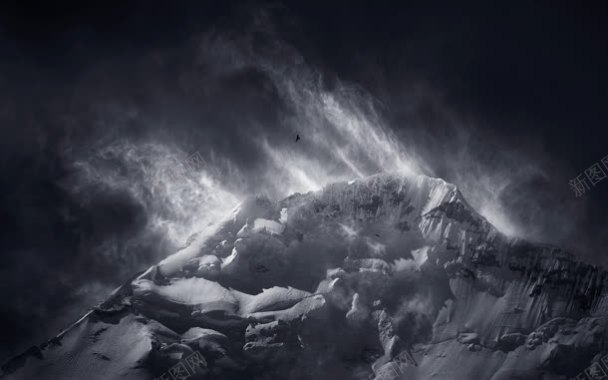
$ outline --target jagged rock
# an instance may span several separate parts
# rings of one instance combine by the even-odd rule
[[[243,348],[244,353],[254,361],[266,362],[279,360],[287,355],[293,354],[290,351],[301,347],[299,338],[292,327],[286,322],[281,320],[278,320],[266,323],[255,323],[248,326],[245,333],[245,344]]]
[[[476,352],[481,350],[481,346],[478,344],[471,343],[467,345],[468,350],[472,352]]]
[[[504,352],[509,352],[514,350],[518,347],[523,345],[526,341],[526,335],[519,333],[512,333],[508,334],[504,334],[498,339],[496,348]]]
[[[190,238],[189,245],[129,281],[104,302],[58,336],[3,365],[2,376],[13,379],[151,379],[182,363],[188,355],[200,354],[207,364],[190,375],[195,379],[342,379],[387,378],[468,380],[473,379],[558,379],[572,377],[608,352],[608,274],[603,269],[576,261],[574,256],[558,248],[504,236],[468,205],[456,187],[439,179],[420,176],[403,177],[380,175],[353,182],[332,184],[317,192],[294,195],[275,203],[261,197],[247,199],[210,234]]]
[[[213,255],[206,255],[201,257],[197,261],[198,266],[194,276],[197,276],[212,280],[217,278],[220,274],[221,270],[221,260],[217,256]]]

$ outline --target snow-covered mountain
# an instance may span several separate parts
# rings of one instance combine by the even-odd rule
[[[455,186],[438,179],[421,176],[404,177],[377,175],[366,179],[330,185],[318,192],[295,194],[277,203],[258,196],[243,203],[210,235],[193,237],[188,246],[129,281],[104,302],[56,337],[3,365],[3,376],[10,379],[304,379],[564,379],[576,376],[607,353],[608,305],[605,288],[607,271],[578,261],[561,249],[506,237],[470,207]]]

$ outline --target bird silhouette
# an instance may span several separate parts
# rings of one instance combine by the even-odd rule
[[[300,134],[297,134],[295,142],[296,140],[296,142],[299,141],[301,139],[299,135]]]

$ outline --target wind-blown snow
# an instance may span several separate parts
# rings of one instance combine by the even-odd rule
[[[285,226],[275,221],[266,219],[259,218],[254,221],[253,231],[257,232],[260,231],[265,231],[271,234],[275,234],[279,235],[284,231]]]

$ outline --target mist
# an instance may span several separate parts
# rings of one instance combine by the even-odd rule
[[[605,265],[605,258],[599,253],[606,244],[602,198],[608,190],[599,187],[584,199],[575,199],[566,182],[600,158],[605,145],[598,142],[578,157],[576,148],[561,156],[563,142],[551,146],[543,131],[553,122],[553,114],[539,119],[507,116],[494,104],[484,104],[485,87],[470,95],[459,86],[475,87],[462,63],[476,56],[464,47],[459,56],[446,46],[456,38],[467,39],[471,31],[455,22],[430,33],[424,21],[431,15],[443,21],[446,11],[407,9],[398,14],[416,30],[402,46],[390,40],[391,30],[372,31],[374,22],[392,12],[366,14],[355,7],[344,17],[370,19],[369,26],[350,25],[342,31],[333,20],[326,25],[330,32],[318,31],[308,10],[280,4],[245,5],[210,8],[190,6],[165,18],[154,9],[146,22],[127,19],[112,36],[121,41],[106,45],[91,37],[92,44],[82,43],[79,27],[52,36],[59,46],[44,44],[48,62],[39,58],[37,49],[15,38],[8,27],[0,36],[9,58],[2,65],[0,119],[2,123],[2,210],[11,223],[3,232],[3,294],[21,296],[5,302],[2,317],[7,342],[0,353],[5,358],[55,334],[130,277],[171,254],[222,221],[243,200],[258,193],[277,201],[291,194],[318,190],[330,183],[361,178],[380,172],[435,176],[456,184],[470,204],[502,232],[510,236],[566,246],[585,260]],[[126,32],[154,29],[155,22],[174,31],[166,36],[151,32],[143,43]],[[463,84],[446,74],[446,66],[464,76]],[[497,82],[496,92],[505,94],[511,89]],[[471,16],[480,29],[486,24]],[[354,47],[341,41],[360,41]],[[518,87],[515,99],[527,89]],[[474,42],[485,48],[485,40]]]

